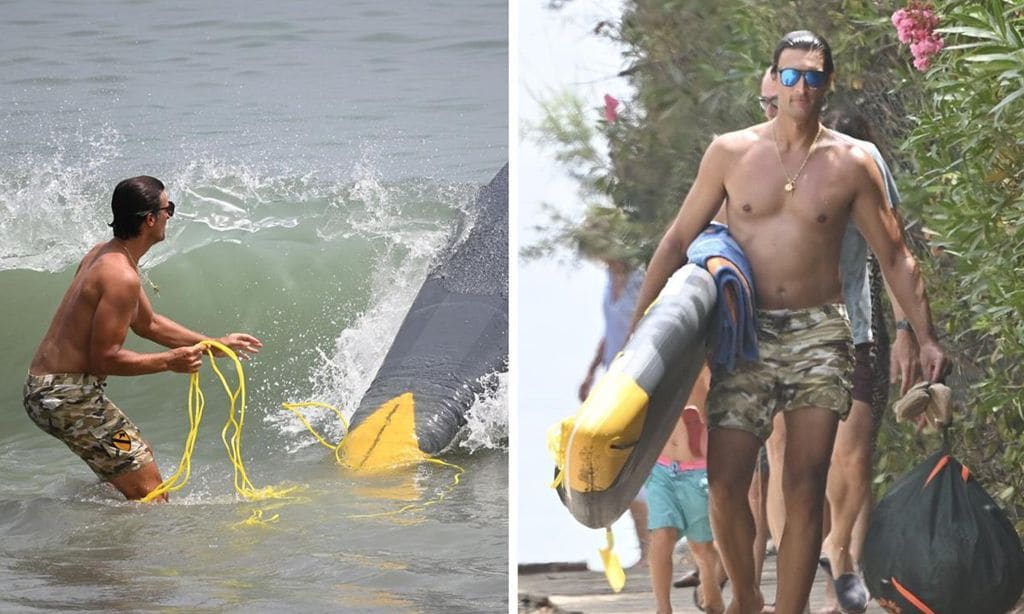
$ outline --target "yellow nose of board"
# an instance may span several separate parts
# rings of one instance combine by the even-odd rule
[[[610,372],[602,378],[586,400],[573,420],[563,423],[561,452],[568,467],[566,477],[569,487],[578,492],[597,492],[606,490],[613,485],[640,437],[648,408],[649,396],[630,376],[619,372]]]
[[[370,472],[382,471],[395,466],[419,462],[429,457],[420,449],[415,429],[415,401],[413,393],[406,392],[385,402],[343,438],[338,455],[339,459],[344,466],[354,470]]]

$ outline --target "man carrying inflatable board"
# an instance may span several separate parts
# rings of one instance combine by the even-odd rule
[[[671,275],[683,262],[686,249],[725,202],[730,232],[745,253],[752,269],[757,307],[759,361],[739,363],[734,373],[723,367],[715,367],[708,404],[709,434],[708,462],[712,524],[721,556],[733,585],[733,600],[727,612],[749,614],[763,608],[753,580],[754,523],[746,497],[759,447],[770,433],[772,414],[783,410],[788,440],[783,479],[788,526],[779,547],[777,611],[800,612],[806,607],[821,543],[821,519],[826,476],[837,424],[850,408],[851,336],[842,300],[838,253],[847,222],[852,218],[877,257],[885,277],[908,318],[919,341],[921,366],[929,381],[943,377],[949,361],[935,336],[919,267],[901,238],[900,227],[885,199],[883,181],[873,160],[860,148],[821,126],[820,115],[835,70],[829,45],[815,33],[799,31],[786,34],[773,53],[772,75],[780,83],[776,119],[720,136],[707,149],[697,175],[675,221],[663,237],[649,265],[638,303],[637,321]]]

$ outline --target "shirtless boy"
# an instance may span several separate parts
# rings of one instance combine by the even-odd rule
[[[673,612],[670,600],[673,549],[679,538],[684,537],[698,567],[701,584],[695,588],[698,600],[708,612],[723,613],[724,605],[720,586],[725,574],[713,541],[708,509],[708,489],[706,453],[707,437],[705,414],[705,403],[710,382],[710,371],[705,367],[698,376],[686,405],[645,486],[648,500],[648,527],[650,531],[650,563],[652,583],[658,614]]]

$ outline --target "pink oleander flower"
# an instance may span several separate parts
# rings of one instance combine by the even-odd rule
[[[922,72],[927,70],[931,63],[931,58],[944,48],[944,43],[940,36],[934,32],[939,20],[932,8],[920,0],[911,0],[906,7],[893,13],[891,20],[897,31],[898,38],[901,43],[909,46],[914,59],[913,66]]]
[[[605,118],[608,123],[614,123],[617,119],[617,106],[619,105],[619,101],[610,95],[605,93],[604,98],[605,105],[604,112]]]

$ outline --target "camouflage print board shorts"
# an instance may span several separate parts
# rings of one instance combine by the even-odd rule
[[[102,479],[109,480],[125,473],[139,469],[154,460],[151,449],[143,440],[137,427],[104,394],[104,382],[93,376],[82,374],[59,374],[37,375],[29,374],[24,389],[24,406],[29,417],[44,431],[62,441],[76,454]]]
[[[851,332],[844,305],[836,304],[798,310],[759,310],[757,314],[759,362],[740,364],[733,374],[722,369],[714,373],[707,403],[709,428],[735,428],[749,432],[764,440],[771,434],[773,414],[777,411],[813,406],[834,410],[843,419],[849,413],[851,402],[851,382],[854,364]]]

